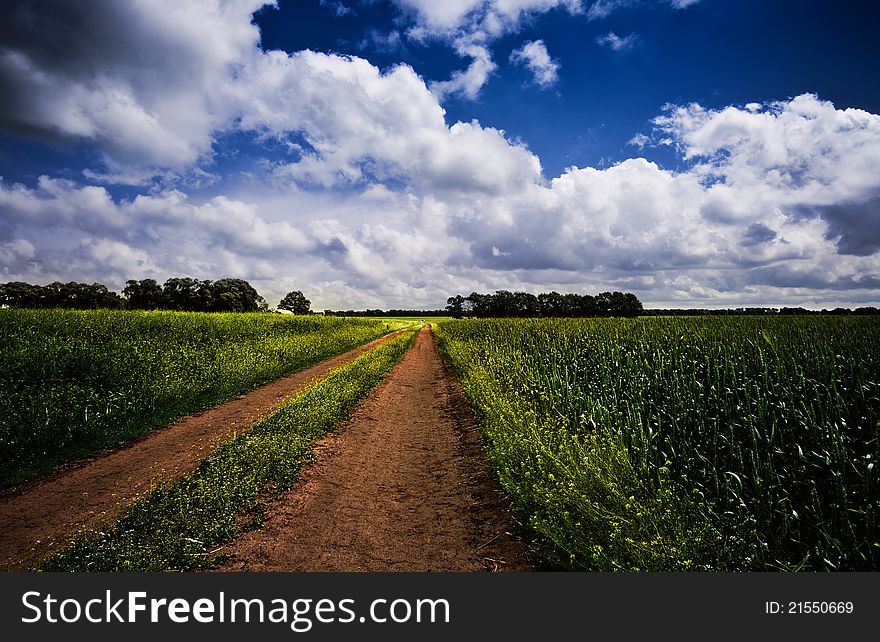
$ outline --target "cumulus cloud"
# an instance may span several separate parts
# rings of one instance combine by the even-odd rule
[[[383,72],[363,59],[305,51],[290,55],[275,51],[261,58],[249,84],[240,88],[249,99],[249,112],[243,115],[239,127],[260,130],[279,137],[294,131],[302,136],[309,148],[300,160],[276,167],[275,177],[321,187],[368,185],[385,181],[402,181],[420,192],[480,192],[497,194],[523,183],[541,179],[540,162],[524,146],[508,141],[501,130],[483,127],[478,122],[446,124],[444,112],[423,80],[406,64]]]
[[[517,30],[522,22],[530,16],[561,8],[573,14],[579,13],[584,9],[581,0],[449,0],[442,2],[431,0],[394,0],[398,6],[411,11],[415,14],[418,28],[423,33],[439,36],[469,32],[481,32],[484,36],[497,37],[504,33]]]
[[[741,108],[731,106],[721,110],[708,110],[696,104],[669,108],[666,114],[655,119],[655,124],[678,148],[684,158],[695,162],[691,172],[714,184],[709,190],[708,217],[719,221],[735,221],[751,216],[756,211],[778,208],[797,219],[819,217],[829,225],[827,237],[836,239],[841,253],[872,254],[880,242],[878,199],[880,195],[880,116],[858,109],[839,109],[811,94],[805,94],[788,101],[774,102],[762,107],[751,104]]]
[[[623,37],[619,36],[613,32],[609,32],[606,34],[596,38],[596,42],[601,45],[606,45],[615,51],[620,51],[632,48],[636,41],[636,35],[633,33]]]
[[[415,23],[408,31],[409,37],[419,40],[437,38],[448,41],[462,57],[471,59],[467,69],[455,71],[448,80],[436,81],[430,85],[439,98],[454,94],[473,100],[498,66],[493,62],[489,45],[503,35],[516,32],[528,18],[556,9],[563,9],[572,14],[583,12],[581,0],[452,0],[448,2],[435,2],[428,0],[395,0],[398,5],[414,15]],[[554,82],[558,63],[552,61],[542,44],[532,44],[522,61],[533,70],[540,85],[548,86]]]
[[[194,201],[181,191],[169,190],[128,201],[112,199],[104,188],[45,178],[34,188],[3,184],[0,193],[1,228],[6,230],[0,262],[6,274],[46,278],[69,268],[122,281],[133,276],[193,273],[205,279],[225,273],[266,282],[263,294],[280,297],[293,279],[314,289],[317,306],[437,306],[452,292],[499,288],[628,289],[647,301],[716,305],[775,302],[826,304],[876,295],[880,278],[878,173],[870,171],[880,135],[873,130],[877,116],[840,110],[810,95],[757,108],[710,111],[696,105],[668,109],[656,124],[694,164],[687,171],[671,172],[643,159],[631,159],[607,168],[573,168],[547,181],[535,154],[476,122],[446,125],[427,87],[405,66],[383,73],[358,59],[307,53],[276,60],[281,78],[288,73],[311,87],[310,74],[321,70],[311,96],[295,85],[297,99],[322,107],[296,119],[273,122],[278,131],[298,126],[320,144],[307,169],[330,178],[360,172],[354,192],[300,192],[295,177],[302,167],[284,167],[293,183],[276,185],[272,201],[264,192]],[[758,131],[733,136],[722,124],[727,118],[738,124],[743,115],[764,119]],[[743,170],[745,159],[764,162],[763,172],[777,171],[780,179],[762,183],[753,169]],[[868,164],[861,185],[847,177],[851,164]],[[846,147],[856,158],[825,163],[824,157]],[[301,110],[265,108],[288,119]],[[784,140],[787,151],[768,150],[768,141]],[[800,144],[788,134],[805,129]],[[284,101],[283,91],[263,93]],[[814,118],[830,121],[821,128]]]
[[[397,4],[403,8],[411,10],[416,13],[423,27],[434,31],[447,32],[462,26],[467,17],[486,4],[485,0],[450,0],[446,2],[436,2],[429,0],[397,0]]]
[[[350,198],[279,190],[267,198],[265,191],[240,197],[219,196],[200,202],[175,189],[137,197],[133,200],[113,199],[103,187],[86,186],[44,177],[36,188],[0,183],[0,227],[9,223],[10,241],[0,243],[0,271],[7,279],[42,283],[58,280],[96,280],[120,290],[128,278],[166,278],[183,274],[208,279],[230,276],[248,279],[267,299],[276,301],[291,289],[306,289],[315,305],[336,307],[402,305],[430,307],[438,305],[436,287],[454,288],[452,276],[436,272],[450,254],[466,251],[463,244],[448,235],[446,228],[447,206],[431,197],[417,198],[374,186]],[[102,218],[115,224],[97,224],[96,213]]]
[[[543,40],[528,41],[512,52],[510,59],[512,63],[526,66],[533,74],[535,83],[542,88],[550,87],[557,82],[558,78],[559,63],[551,58]]]
[[[128,278],[162,278],[182,274],[211,279],[228,274],[245,278],[269,278],[279,276],[278,257],[285,257],[285,263],[321,252],[320,244],[313,235],[288,220],[268,220],[259,213],[255,205],[219,196],[202,203],[192,202],[186,194],[173,190],[138,196],[130,201],[113,199],[103,187],[78,185],[71,182],[41,177],[36,188],[0,183],[0,221],[13,227],[15,240],[9,252],[0,252],[0,268],[9,274],[16,266],[18,277],[35,282],[76,278],[99,280],[120,289]],[[26,267],[11,253],[27,259]]]
[[[480,91],[497,67],[492,58],[490,51],[484,46],[472,44],[462,44],[458,46],[460,55],[471,57],[471,64],[464,70],[454,71],[450,79],[443,81],[435,81],[431,83],[431,90],[441,100],[446,96],[456,94],[472,100],[476,99]]]
[[[629,146],[633,146],[637,147],[641,149],[648,145],[651,141],[650,137],[642,133],[636,133],[626,144]]]
[[[644,0],[596,0],[590,4],[579,0],[450,0],[446,2],[436,2],[432,0],[393,0],[416,21],[408,30],[409,37],[420,41],[430,38],[447,39],[463,57],[471,58],[467,69],[454,71],[450,79],[431,84],[440,99],[452,94],[475,99],[496,68],[488,45],[503,35],[517,32],[530,18],[557,9],[562,9],[573,15],[585,13],[592,20],[606,17],[618,9],[639,3]],[[540,40],[525,44],[526,49],[514,53],[514,61],[526,64],[533,71],[538,86],[547,87],[555,83],[559,64],[551,58]],[[631,48],[636,41],[635,34],[622,37],[610,32],[596,40],[601,44],[610,46],[615,52]],[[694,4],[700,0],[667,0],[677,10]]]
[[[235,2],[180,2],[165,0],[147,3],[122,3],[106,0],[78,4],[52,0],[37,5],[23,0],[13,0],[4,6],[4,19],[0,28],[0,91],[6,98],[0,106],[0,126],[12,131],[52,138],[74,138],[92,141],[105,152],[110,163],[177,168],[189,165],[210,152],[213,130],[224,126],[236,107],[226,102],[222,89],[235,77],[235,71],[255,53],[260,34],[250,20],[253,12],[266,3],[262,0]]]

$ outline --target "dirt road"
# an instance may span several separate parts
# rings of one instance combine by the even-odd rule
[[[230,556],[220,571],[448,571],[531,570],[522,545],[511,533],[506,504],[486,465],[473,416],[454,380],[448,376],[437,352],[430,329],[424,328],[403,360],[357,409],[350,422],[318,444],[316,463],[306,468],[298,485],[269,506],[263,528],[247,533],[222,551]]]
[[[0,493],[0,570],[25,570],[38,563],[84,528],[93,529],[113,518],[139,494],[146,493],[156,482],[167,482],[193,470],[216,444],[238,432],[242,432],[277,408],[312,381],[327,374],[331,369],[348,361],[392,335],[388,336],[297,373],[270,383],[229,402],[185,418],[167,427],[155,430],[146,436],[111,453],[86,462],[77,463],[47,478],[13,488]]]

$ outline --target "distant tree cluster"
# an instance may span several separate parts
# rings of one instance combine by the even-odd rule
[[[783,307],[779,308],[765,307],[744,307],[720,309],[645,309],[642,315],[649,316],[735,316],[774,315],[880,315],[880,309],[870,306],[852,309],[839,307],[833,309],[811,310],[800,307]]]
[[[62,308],[85,309],[116,309],[125,307],[125,300],[118,294],[108,289],[105,285],[97,283],[89,284],[74,282],[63,283],[54,282],[44,286],[33,285],[23,282],[10,282],[0,285],[0,305],[21,308]]]
[[[632,317],[639,316],[643,310],[642,304],[634,294],[619,292],[603,292],[597,295],[561,294],[555,291],[536,295],[524,292],[514,292],[500,290],[492,294],[480,294],[475,292],[466,297],[460,296],[450,297],[447,301],[446,313],[457,318],[466,317]]]
[[[301,315],[310,314],[310,302],[301,291],[293,291],[286,294],[277,307],[278,310],[286,310],[294,314]]]
[[[268,311],[268,306],[261,295],[244,279],[226,278],[215,281],[197,279],[186,277],[174,277],[169,279],[160,287],[154,279],[128,280],[123,292],[130,309],[161,309],[181,311],[216,312],[245,312]]]
[[[23,308],[117,309],[196,311],[203,312],[245,312],[268,311],[268,306],[262,296],[244,279],[226,278],[215,281],[194,279],[187,277],[169,278],[161,287],[155,279],[128,280],[121,296],[101,284],[65,283],[56,282],[45,286],[41,286],[18,282],[0,284],[0,305]]]
[[[352,310],[342,311],[336,311],[327,309],[323,311],[324,316],[331,316],[368,317],[421,317],[448,316],[447,310],[417,310],[395,309],[386,310],[376,309],[370,309],[359,311]]]

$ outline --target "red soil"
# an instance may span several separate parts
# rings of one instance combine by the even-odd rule
[[[245,534],[222,551],[227,558],[220,571],[462,571],[531,570],[523,545],[512,533],[507,504],[486,463],[472,413],[455,381],[448,375],[437,352],[430,329],[422,329],[413,348],[383,382],[359,406],[348,423],[318,443],[316,463],[304,469],[298,485],[269,505],[263,527]]]

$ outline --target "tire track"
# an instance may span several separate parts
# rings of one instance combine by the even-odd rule
[[[512,534],[506,501],[487,466],[472,413],[455,381],[449,376],[437,352],[430,327],[424,327],[411,350],[337,432],[321,440],[316,448],[317,462],[303,470],[301,482],[268,507],[263,527],[245,534],[222,551],[228,558],[219,571],[440,571],[531,570],[523,544]]]

